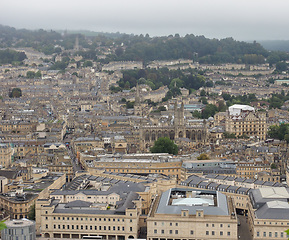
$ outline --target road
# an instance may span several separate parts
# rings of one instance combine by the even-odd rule
[[[250,230],[249,226],[247,222],[246,216],[241,215],[237,215],[240,220],[240,226],[238,226],[238,236],[240,236],[239,240],[251,240],[253,239],[252,235],[252,231],[251,233]]]
[[[71,161],[73,168],[74,173],[77,171],[82,170],[81,166],[82,165],[78,163],[76,157],[73,153],[70,148],[67,148],[69,156],[70,156],[71,160]]]

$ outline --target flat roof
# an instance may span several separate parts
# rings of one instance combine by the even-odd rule
[[[259,190],[261,194],[262,198],[274,198],[278,199],[283,198],[289,198],[289,194],[285,187],[274,187],[272,188],[260,188]]]

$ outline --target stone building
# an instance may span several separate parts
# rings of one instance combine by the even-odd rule
[[[266,117],[266,112],[260,111],[256,112],[254,108],[247,105],[240,105],[236,104],[228,108],[229,109],[227,113],[225,127],[226,131],[230,133],[234,133],[237,137],[245,135],[251,137],[256,137],[261,140],[266,139],[267,130]]]
[[[217,191],[200,190],[196,191],[182,188],[174,188],[166,191],[161,196],[157,197],[147,218],[147,240],[173,239],[237,239],[237,222],[236,213],[231,198]]]
[[[14,220],[5,221],[7,228],[2,230],[1,232],[1,236],[2,240],[35,240],[36,238],[35,226],[35,222],[27,219],[22,219],[18,220],[12,219]]]
[[[207,126],[205,121],[200,124],[198,123],[190,123],[185,119],[184,108],[184,104],[182,103],[179,109],[177,105],[177,102],[175,102],[173,116],[169,116],[169,118],[166,124],[161,123],[157,125],[140,125],[140,131],[141,147],[144,149],[151,147],[156,140],[161,137],[167,137],[173,140],[180,138],[187,138],[192,140],[195,145],[200,144],[205,144],[208,140],[208,131]]]

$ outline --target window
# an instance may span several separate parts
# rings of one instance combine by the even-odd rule
[[[280,234],[281,239],[282,238],[284,237],[284,233],[282,231]]]
[[[90,226],[90,230],[92,230],[92,226]]]
[[[170,223],[170,226],[172,226],[172,223]]]
[[[63,225],[63,229],[65,229],[65,225]]]
[[[74,229],[74,225],[71,225],[71,229]]]
[[[48,229],[48,224],[46,224],[46,229]]]
[[[132,227],[130,227],[130,231],[133,231]]]
[[[154,229],[154,233],[157,234],[157,229]]]
[[[67,225],[67,229],[69,229],[69,225]]]
[[[214,227],[214,224],[212,224],[212,227]]]
[[[193,235],[194,233],[193,229],[192,231],[191,229],[190,234]]]
[[[261,236],[260,235],[260,232],[257,232],[257,237]]]
[[[206,224],[206,227],[209,227],[209,224]]]
[[[269,237],[272,237],[272,232],[269,232]]]
[[[175,230],[175,234],[178,234],[178,230]]]
[[[56,229],[56,225],[54,225],[54,229]]]
[[[220,227],[223,227],[223,224],[220,224]]]
[[[161,233],[164,234],[164,230],[161,230]]]
[[[171,230],[169,230],[169,232],[171,235],[173,231]]]
[[[206,235],[209,235],[209,231],[206,231]]]
[[[212,231],[212,235],[215,235],[215,231]]]
[[[223,236],[223,231],[220,231],[220,236]]]
[[[275,238],[279,237],[278,236],[278,232],[275,232]]]
[[[227,236],[230,236],[230,232],[227,232]]]
[[[103,229],[106,230],[106,226],[104,226]]]
[[[263,232],[263,237],[266,237],[266,232]]]
[[[178,226],[178,223],[176,223],[175,226]]]

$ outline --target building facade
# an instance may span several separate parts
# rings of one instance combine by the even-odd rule
[[[228,133],[232,133],[236,135],[236,137],[243,136],[253,137],[257,137],[258,139],[262,140],[266,139],[267,130],[266,117],[266,112],[262,111],[256,112],[254,108],[247,105],[240,105],[236,104],[228,108],[229,109],[226,117],[225,128]]]

